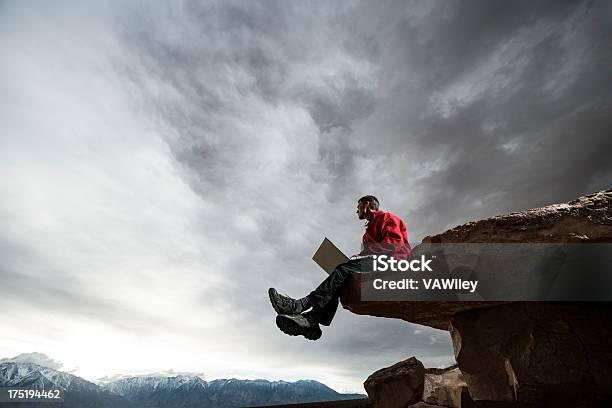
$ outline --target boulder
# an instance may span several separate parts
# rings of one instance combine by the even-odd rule
[[[471,407],[473,403],[469,395],[467,384],[463,379],[463,375],[457,365],[444,369],[427,368],[425,371],[423,401],[430,404],[434,404],[447,407],[461,407],[466,408]]]
[[[374,408],[405,408],[420,401],[423,395],[425,369],[422,363],[413,356],[392,366],[381,369],[370,375],[364,383],[364,387]]]

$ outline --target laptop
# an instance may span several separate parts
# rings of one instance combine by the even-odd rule
[[[319,266],[329,274],[336,268],[336,266],[342,263],[346,262],[351,258],[347,257],[340,249],[338,249],[326,236],[315,253],[312,258]]]

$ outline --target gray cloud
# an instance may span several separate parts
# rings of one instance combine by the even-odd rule
[[[406,219],[411,242],[469,220],[570,199],[611,185],[612,168],[606,154],[612,148],[608,62],[612,54],[608,2],[388,2],[384,3],[204,2],[187,1],[170,5],[123,3],[53,6],[2,3],[0,71],[1,167],[17,176],[2,181],[1,276],[5,282],[0,305],[20,309],[20,318],[5,316],[2,324],[16,329],[4,349],[17,351],[21,337],[41,349],[43,332],[67,321],[71,333],[98,333],[100,346],[113,347],[131,333],[149,336],[150,346],[133,361],[116,348],[114,362],[96,361],[101,369],[204,371],[210,376],[255,375],[273,379],[314,375],[336,387],[355,390],[370,372],[414,354],[431,366],[447,364],[452,358],[449,334],[396,321],[356,316],[340,311],[334,324],[316,344],[282,335],[275,326],[265,290],[272,285],[295,296],[303,296],[325,276],[309,259],[321,238],[327,235],[347,252],[357,252],[363,226],[354,217],[355,199],[366,193],[380,197],[384,208]],[[18,322],[42,322],[40,310],[49,316],[37,331]],[[185,354],[172,354],[163,347],[170,342]],[[73,355],[85,360],[86,352],[72,348]]]
[[[387,129],[367,153],[393,164],[388,173],[406,175],[396,183],[409,195],[412,190],[423,191],[416,201],[408,199],[413,211],[404,213],[408,219],[432,220],[415,227],[418,237],[472,219],[568,199],[610,185],[611,169],[605,156],[610,144],[610,119],[604,112],[612,100],[605,86],[606,66],[604,61],[610,57],[610,23],[602,17],[609,6],[601,2],[539,4],[515,3],[503,5],[489,2],[465,4],[437,3],[429,13],[388,24],[381,70],[387,79],[387,99],[364,126],[364,139],[376,129]],[[432,164],[430,174],[412,170],[411,160]],[[398,150],[406,155],[401,159]]]

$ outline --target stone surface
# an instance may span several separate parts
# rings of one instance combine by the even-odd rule
[[[467,408],[473,406],[468,390],[467,383],[463,380],[463,376],[460,370],[457,366],[453,366],[446,369],[427,368],[425,372],[424,381],[423,401],[430,404],[434,404],[447,407],[458,407]]]
[[[351,276],[347,285],[341,292],[341,301],[344,308],[356,314],[401,319],[408,322],[421,324],[438,329],[449,330],[449,325],[452,317],[457,314],[474,310],[488,308],[504,304],[503,302],[462,302],[420,301],[416,302],[398,301],[376,301],[360,302],[361,295],[360,290],[363,281],[375,278],[376,272],[368,274],[355,273]]]
[[[364,383],[364,387],[374,408],[404,408],[420,401],[423,395],[425,370],[423,364],[413,356],[392,366],[381,369],[370,375]]]
[[[409,408],[446,408],[443,406],[435,405],[423,402],[424,401],[422,401],[415,404],[409,406]]]
[[[454,317],[451,324],[451,333],[456,360],[468,385],[470,395],[476,401],[499,401],[538,405],[543,403],[560,406],[585,403],[596,405],[612,398],[612,383],[609,373],[612,362],[612,327],[608,324],[612,319],[612,304],[587,303],[583,304],[559,304],[527,302],[507,305],[483,311],[476,311]]]
[[[429,236],[423,239],[424,243],[474,242],[497,243],[520,242],[544,242],[548,243],[563,242],[612,242],[612,189],[591,194],[566,203],[552,205],[498,216],[462,225],[437,235]]]

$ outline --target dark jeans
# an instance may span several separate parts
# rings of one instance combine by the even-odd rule
[[[326,326],[330,325],[335,315],[339,302],[339,295],[340,291],[352,273],[357,272],[370,272],[373,268],[373,263],[372,258],[368,257],[348,261],[337,266],[331,274],[313,291],[307,296],[313,305],[314,312],[319,319],[319,323]]]

